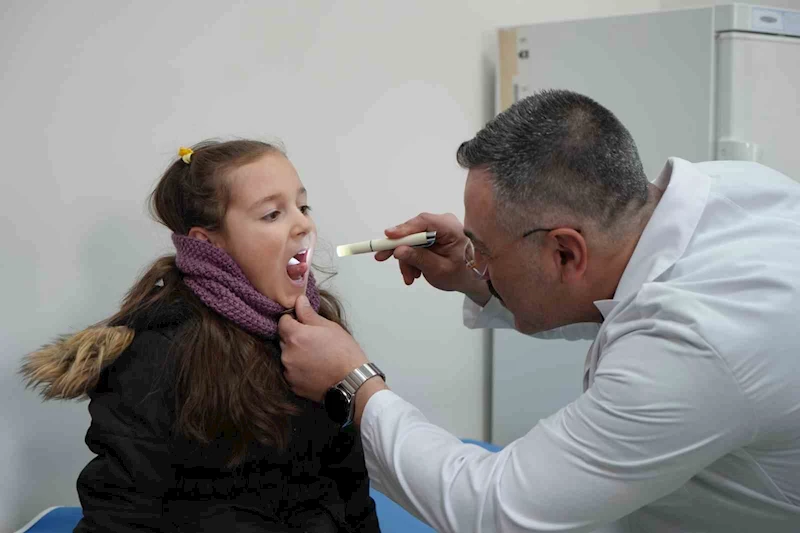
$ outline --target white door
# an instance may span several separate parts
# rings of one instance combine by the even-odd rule
[[[800,182],[800,106],[797,101],[800,90],[800,38],[741,32],[725,32],[717,35],[717,143],[716,158],[724,160],[737,159],[754,160],[779,171]]]

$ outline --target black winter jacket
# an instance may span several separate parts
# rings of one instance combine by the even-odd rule
[[[109,365],[85,377],[99,379],[89,393],[91,424],[85,439],[88,446],[97,456],[80,473],[77,484],[84,517],[75,529],[76,533],[103,532],[307,532],[311,533],[380,532],[374,504],[369,495],[369,485],[359,433],[352,428],[341,430],[330,421],[320,405],[297,399],[303,413],[292,418],[289,447],[282,451],[257,444],[252,445],[244,462],[232,469],[226,466],[231,448],[223,440],[204,446],[175,435],[174,379],[169,355],[171,343],[190,316],[189,307],[178,303],[138,318],[132,326],[135,331],[134,341]],[[61,360],[76,349],[76,340],[68,338],[48,348]],[[96,343],[104,343],[103,328],[97,328]],[[106,347],[97,344],[91,348],[100,355]]]

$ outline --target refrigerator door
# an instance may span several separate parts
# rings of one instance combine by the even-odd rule
[[[800,89],[800,38],[741,32],[724,32],[717,35],[716,159],[725,160],[753,160],[775,169],[800,182],[800,107],[798,100]]]
[[[612,111],[631,133],[636,142],[645,171],[651,180],[658,176],[669,156],[676,156],[692,161],[713,160],[714,38],[713,8],[692,9],[530,25],[501,30],[499,34],[500,52],[498,74],[498,111],[502,111],[516,101],[542,89],[569,89],[589,96]]]
[[[654,180],[670,155],[694,161],[713,159],[714,39],[713,7],[675,11],[531,25],[501,30],[499,37],[500,53],[498,73],[498,112],[538,89],[565,88],[588,95],[607,107],[626,125],[635,139],[647,175]],[[542,340],[528,337],[511,330],[494,330],[492,346],[492,441],[499,444],[506,444],[526,434],[539,420],[556,412],[581,394],[585,360],[590,341]]]

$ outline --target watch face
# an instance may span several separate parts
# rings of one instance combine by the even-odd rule
[[[329,417],[335,422],[339,424],[343,424],[347,422],[350,412],[350,398],[346,393],[336,388],[331,388],[326,394],[324,400],[324,407]]]

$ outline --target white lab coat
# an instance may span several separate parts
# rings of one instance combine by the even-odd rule
[[[375,487],[442,532],[617,531],[640,532],[800,532],[800,186],[778,172],[750,162],[712,162],[693,165],[681,159],[670,159],[656,184],[665,191],[622,276],[613,300],[595,302],[605,319],[601,325],[577,325],[556,333],[577,338],[597,334],[587,357],[583,395],[495,454],[467,444],[428,422],[418,410],[389,390],[374,395],[366,406],[361,427],[370,475]],[[469,327],[511,327],[511,316],[493,299],[484,309],[465,303],[465,321]]]

